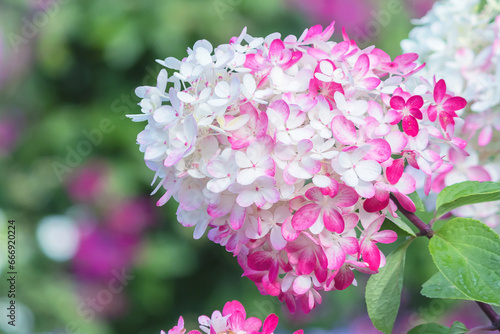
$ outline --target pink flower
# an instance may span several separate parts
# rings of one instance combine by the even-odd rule
[[[308,229],[315,234],[320,234],[324,227],[331,232],[342,233],[344,230],[344,220],[342,216],[342,212],[340,208],[346,208],[352,206],[357,203],[359,197],[357,193],[351,188],[343,184],[339,184],[334,180],[333,192],[325,193],[318,187],[313,187],[306,191],[305,197],[309,200],[299,208],[293,216],[292,221],[293,228],[300,231]]]
[[[155,171],[156,190],[166,190],[157,204],[162,205],[171,198],[178,202],[177,219],[183,226],[194,226],[194,238],[200,238],[208,229],[208,238],[224,247],[236,256],[245,276],[253,281],[261,293],[276,296],[294,311],[297,306],[308,312],[323,300],[319,292],[345,288],[354,282],[353,269],[374,274],[385,260],[375,243],[395,241],[393,233],[379,230],[378,222],[388,215],[397,215],[390,194],[394,195],[407,210],[414,211],[416,206],[407,195],[415,191],[416,181],[411,170],[420,169],[426,176],[426,190],[444,173],[450,172],[449,149],[463,153],[466,142],[455,133],[458,113],[463,101],[446,90],[443,80],[434,85],[423,79],[418,86],[414,84],[415,74],[425,66],[417,64],[418,54],[408,52],[393,59],[384,51],[372,47],[362,48],[342,30],[342,42],[328,41],[334,30],[333,22],[327,27],[313,26],[298,37],[291,35],[283,38],[277,33],[262,37],[249,36],[245,29],[228,43],[214,48],[207,40],[197,41],[182,60],[169,58],[158,62],[173,71],[161,71],[156,86],[138,88],[143,113],[129,117],[149,122],[137,139],[148,167]],[[207,330],[224,331],[229,317],[219,312],[203,321]],[[165,94],[165,82],[171,82],[175,88]],[[275,327],[271,317],[264,333]],[[361,236],[356,235],[357,228],[363,231]]]
[[[376,244],[377,242],[386,243],[390,243],[394,242],[397,238],[396,232],[389,230],[379,231],[381,226],[384,221],[385,217],[382,216],[371,223],[367,229],[363,233],[363,238],[360,243],[360,256],[363,260],[369,264],[369,269],[375,271],[379,268],[381,261],[381,253]]]
[[[263,325],[261,320],[255,317],[251,317],[247,318],[245,309],[240,302],[235,300],[226,303],[222,312],[215,310],[210,317],[203,315],[198,318],[201,330],[207,334],[228,333],[238,333],[261,334],[272,334],[278,325],[279,318],[274,314],[270,314],[265,318]],[[168,334],[185,334],[184,321],[182,316],[178,319],[178,324],[168,331]],[[191,330],[186,334],[200,334],[201,332],[197,330]],[[298,330],[293,334],[303,334],[302,330]],[[162,330],[160,334],[166,334]]]

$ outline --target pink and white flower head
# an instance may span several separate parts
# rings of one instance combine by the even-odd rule
[[[353,270],[374,273],[386,262],[376,243],[391,243],[398,237],[393,231],[378,231],[387,213],[394,214],[395,206],[389,197],[392,192],[409,211],[416,209],[407,195],[415,191],[415,178],[404,171],[404,166],[424,171],[429,177],[449,164],[442,146],[464,147],[454,134],[459,102],[442,112],[438,105],[462,100],[448,91],[436,100],[434,92],[446,87],[444,82],[420,81],[413,78],[423,67],[416,64],[417,54],[404,54],[393,59],[385,52],[372,46],[362,50],[343,30],[343,42],[329,41],[334,29],[333,24],[324,29],[320,25],[305,30],[303,35],[282,37],[278,32],[262,38],[248,35],[246,29],[229,43],[215,47],[205,40],[197,41],[182,61],[169,57],[158,62],[168,68],[161,71],[156,86],[137,88],[142,114],[129,116],[135,121],[147,121],[147,125],[137,138],[147,166],[155,172],[156,191],[164,191],[157,204],[162,206],[172,197],[179,203],[178,220],[185,226],[194,227],[194,238],[200,238],[208,228],[208,239],[224,246],[237,257],[246,277],[254,281],[261,293],[276,296],[294,310],[298,307],[308,313],[321,299],[320,291],[346,288],[354,282]],[[432,111],[439,111],[439,117],[429,116]]]
[[[493,181],[497,178],[483,166],[487,164],[494,165],[497,170],[500,166],[500,158],[498,154],[498,141],[500,133],[500,6],[496,1],[465,0],[444,0],[436,2],[432,9],[422,18],[414,21],[417,25],[410,33],[409,38],[401,43],[404,52],[417,52],[427,66],[419,73],[430,81],[440,78],[445,79],[448,87],[465,98],[469,105],[465,108],[463,99],[450,96],[445,84],[436,84],[433,94],[434,102],[428,113],[430,120],[439,119],[441,123],[455,125],[453,120],[455,115],[460,115],[465,121],[455,124],[459,129],[457,138],[447,137],[454,149],[450,153],[453,170],[448,168],[432,175],[432,182],[428,182],[426,192],[430,189],[437,191],[455,183],[468,180],[483,181]],[[481,212],[480,216],[492,226],[497,225],[500,206],[494,204],[470,206],[453,212],[462,216]],[[460,147],[465,141],[469,142],[466,152]],[[442,146],[442,153],[448,152],[448,147]],[[486,212],[490,213],[485,217]]]
[[[279,319],[274,313],[267,316],[263,324],[260,319],[253,317],[247,318],[244,306],[239,301],[235,300],[226,303],[222,311],[215,310],[210,317],[203,315],[198,318],[199,324],[201,331],[195,330],[190,330],[187,334],[241,334],[245,333],[250,334],[273,334],[278,324]],[[184,327],[184,321],[183,316],[179,317],[178,324],[168,331],[168,334],[186,334],[186,329]],[[303,330],[297,330],[293,334],[303,334]],[[166,334],[162,330],[160,334]]]

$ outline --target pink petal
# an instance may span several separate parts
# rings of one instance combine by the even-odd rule
[[[406,136],[401,132],[397,131],[393,131],[388,134],[386,138],[386,141],[390,144],[392,152],[399,152],[403,150],[406,146],[408,142],[407,136]]]
[[[353,237],[343,237],[341,243],[341,245],[344,251],[347,253],[352,255],[358,253],[359,249],[359,243],[357,238]]]
[[[282,99],[280,99],[273,102],[268,107],[275,111],[280,115],[284,122],[286,122],[287,121],[290,114],[290,110],[289,105]]]
[[[293,291],[298,294],[301,295],[305,294],[311,287],[311,278],[308,276],[299,276],[294,280],[293,287]]]
[[[464,98],[455,96],[448,99],[443,103],[443,109],[447,111],[456,111],[462,109],[467,105],[467,101]]]
[[[396,110],[401,110],[405,108],[406,104],[404,98],[403,98],[400,96],[393,96],[390,100],[390,107]]]
[[[360,78],[365,76],[369,69],[370,64],[369,59],[369,57],[365,54],[361,54],[358,58],[356,62],[352,71],[358,76],[360,77]]]
[[[381,259],[380,252],[378,248],[374,242],[368,241],[362,246],[361,250],[362,256],[362,257],[365,262],[369,264],[369,269],[376,271],[379,268]]]
[[[335,285],[334,285],[337,290],[343,290],[350,286],[354,280],[354,274],[352,270],[351,270],[347,267],[342,267],[339,271],[335,277]]]
[[[419,95],[413,95],[415,96],[411,96],[407,101],[405,105],[411,109],[420,109],[423,105],[424,101],[422,97]]]
[[[391,165],[391,166],[387,167],[386,170],[386,176],[389,183],[393,185],[397,183],[400,179],[403,174],[404,170],[404,160],[405,159],[401,158],[399,159],[395,159]]]
[[[246,318],[246,313],[245,309],[242,304],[238,301],[236,300],[232,300],[234,301],[227,302],[224,306],[222,313],[223,317],[224,316],[238,312],[240,312],[243,317]]]
[[[374,234],[372,237],[372,239],[378,242],[385,243],[383,244],[388,244],[393,242],[397,240],[397,236],[398,237],[396,232],[391,230],[384,230]]]
[[[442,79],[436,83],[436,84],[434,88],[434,93],[433,95],[435,102],[439,104],[442,100],[444,97],[446,93],[446,84],[444,80]]]
[[[492,133],[493,133],[491,125],[486,125],[481,131],[478,137],[478,145],[481,146],[485,146],[489,144],[492,138]]]
[[[345,224],[341,214],[335,209],[333,208],[328,208],[324,210],[323,215],[323,221],[325,228],[332,232],[341,233],[344,231]]]
[[[348,207],[352,206],[356,204],[359,198],[359,197],[355,190],[345,185],[341,184],[340,186],[339,184],[337,195],[335,196],[336,204],[341,207]]]
[[[272,334],[275,329],[276,329],[279,319],[275,314],[270,314],[265,320],[264,322],[263,329],[261,333],[262,334]]]
[[[417,120],[412,116],[405,116],[402,121],[402,124],[404,132],[410,136],[414,137],[418,135],[419,130],[419,126]]]
[[[334,245],[326,250],[328,259],[329,259],[329,264],[328,269],[333,270],[339,269],[344,263],[346,259],[345,253],[343,249],[337,244],[334,244]]]
[[[295,230],[292,226],[291,221],[292,221],[291,217],[287,219],[284,222],[281,227],[281,232],[285,240],[289,242],[292,241],[296,240],[300,234],[300,231]]]
[[[271,61],[278,61],[280,60],[282,56],[282,52],[285,48],[284,42],[279,39],[276,39],[271,42],[271,44],[269,48],[269,57]]]
[[[363,207],[367,212],[371,213],[380,211],[386,208],[389,203],[389,197],[385,198],[387,199],[381,200],[377,199],[375,195],[374,197],[364,200]]]
[[[309,249],[304,249],[300,254],[298,260],[297,273],[301,275],[307,275],[313,272],[316,266],[317,259],[315,253]]]
[[[434,105],[430,105],[427,109],[428,117],[431,122],[434,122],[436,120],[437,116],[437,107]]]
[[[356,142],[356,129],[354,124],[352,121],[348,120],[342,115],[338,115],[333,118],[331,124],[332,132],[334,136],[337,140],[343,144],[348,145],[354,145]]]
[[[317,187],[313,187],[313,188],[308,189],[305,194],[305,197],[312,201],[314,201],[318,202],[323,200],[324,196],[321,191],[321,189]]]
[[[379,78],[375,77],[367,77],[369,78],[364,78],[361,82],[366,89],[370,90],[374,89],[380,85],[381,81]]]
[[[236,205],[235,204],[231,212],[230,218],[230,222],[231,226],[234,230],[238,230],[242,227],[246,217],[246,208]]]
[[[306,229],[313,225],[317,219],[322,208],[315,203],[311,203],[303,206],[293,215],[292,220],[292,227],[296,230],[301,231]]]
[[[276,250],[280,250],[286,247],[287,243],[283,236],[280,228],[279,227],[275,227],[271,229],[270,238],[271,244]]]
[[[302,158],[301,161],[303,168],[309,173],[314,175],[320,171],[322,166],[321,161],[317,160],[311,158],[306,156],[307,157]]]
[[[253,253],[252,253],[248,256],[247,261],[248,266],[252,269],[255,270],[260,271],[264,271],[268,270],[271,266],[273,259],[270,255],[270,253],[266,251],[258,251]]]
[[[480,181],[478,182],[490,181],[492,180],[490,174],[484,167],[480,166],[473,166],[475,167],[471,167],[467,170],[467,174],[468,180],[473,181]]]
[[[377,139],[373,139],[366,142],[370,146],[370,150],[364,157],[364,159],[369,160],[374,160],[380,163],[388,160],[391,156],[391,147],[387,141],[378,137]]]
[[[396,198],[403,208],[410,212],[414,212],[416,211],[416,207],[412,200],[407,196],[401,193],[394,192],[393,194]]]

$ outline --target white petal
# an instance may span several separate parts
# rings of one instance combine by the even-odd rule
[[[373,181],[378,178],[381,172],[381,168],[380,164],[373,160],[363,160],[356,165],[355,170],[360,179],[368,182]]]

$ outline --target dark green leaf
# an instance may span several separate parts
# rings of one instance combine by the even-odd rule
[[[378,274],[372,275],[368,281],[365,294],[368,313],[373,324],[376,328],[385,333],[391,333],[400,305],[400,300],[403,281],[403,277],[406,249],[414,238],[410,238],[387,257],[386,265],[380,269]]]
[[[454,218],[448,222],[440,229],[435,232],[429,243],[429,250],[437,267],[447,280],[451,282],[462,293],[471,299],[495,305],[500,305],[500,236],[484,224],[476,220],[467,218]]]
[[[465,181],[465,182],[455,184],[445,188],[439,194],[436,201],[436,211],[435,218],[437,219],[443,215],[454,209],[465,205],[500,200],[500,183],[492,182]]]

